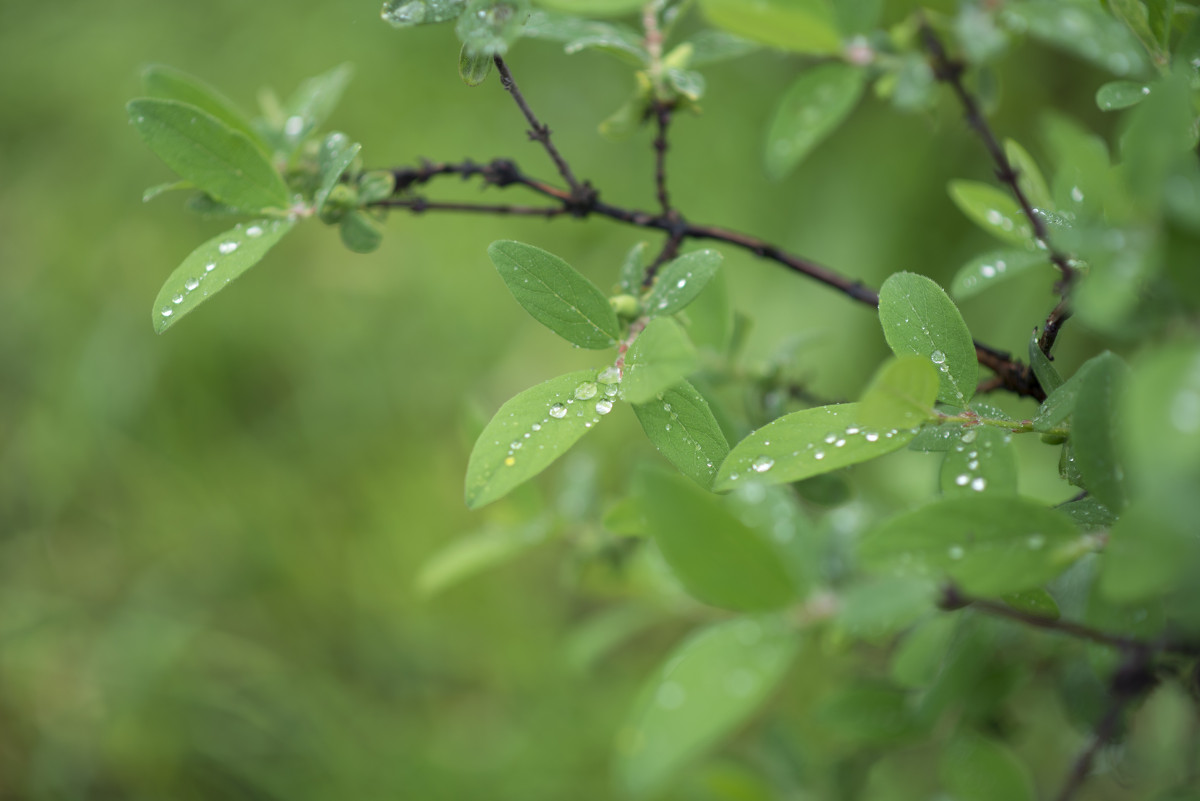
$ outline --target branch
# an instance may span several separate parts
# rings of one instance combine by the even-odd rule
[[[589,184],[578,182],[570,167],[550,138],[551,131],[548,126],[540,122],[525,99],[501,55],[495,54],[493,59],[501,79],[502,85],[514,99],[530,126],[529,136],[533,140],[541,143],[554,163],[560,175],[570,188],[572,201],[579,206],[578,210],[572,209],[574,213],[586,214],[586,208],[595,200],[596,194]]]
[[[519,214],[552,218],[570,216],[581,219],[594,215],[639,228],[665,231],[677,243],[691,239],[723,242],[780,265],[834,289],[854,301],[874,308],[878,306],[878,293],[860,281],[848,278],[829,268],[748,234],[716,226],[688,222],[674,209],[669,216],[608,204],[595,196],[585,205],[580,205],[570,193],[525,174],[512,160],[496,159],[485,164],[468,160],[460,163],[436,163],[425,161],[417,168],[403,167],[390,169],[396,180],[398,197],[376,202],[372,206],[407,208],[415,212],[438,211],[494,212],[500,214]],[[520,186],[559,203],[560,212],[551,213],[549,207],[487,206],[476,204],[436,204],[423,199],[403,196],[412,186],[423,185],[441,176],[458,176],[465,179],[480,178],[486,186],[505,188]],[[975,342],[978,362],[995,372],[1003,387],[1018,395],[1044,400],[1045,395],[1029,368],[1007,353],[980,342]]]
[[[928,22],[922,18],[921,33],[923,42],[932,59],[932,66],[935,78],[951,87],[964,111],[969,126],[977,133],[994,164],[996,177],[1007,186],[1029,221],[1035,238],[1046,250],[1050,260],[1061,274],[1059,289],[1062,300],[1048,318],[1039,346],[1048,357],[1059,329],[1070,315],[1064,300],[1078,276],[1078,271],[1072,266],[1070,258],[1052,245],[1044,219],[1034,207],[1019,183],[1019,174],[1011,163],[982,112],[978,101],[967,89],[962,79],[965,68],[964,64],[949,57],[943,44]]]
[[[1116,648],[1127,652],[1176,654],[1182,656],[1200,656],[1200,644],[1195,643],[1163,641],[1155,642],[1104,632],[1079,623],[1040,616],[990,600],[974,598],[963,593],[952,584],[943,588],[938,604],[943,610],[955,610],[969,606],[978,611],[991,616],[1003,618],[1036,628],[1055,632],[1094,643]]]
[[[1090,774],[1096,756],[1102,748],[1118,734],[1124,710],[1153,687],[1156,682],[1150,662],[1150,654],[1142,649],[1129,652],[1110,680],[1109,697],[1109,706],[1104,715],[1094,728],[1092,739],[1075,760],[1062,788],[1056,797],[1056,801],[1071,801],[1077,794]]]

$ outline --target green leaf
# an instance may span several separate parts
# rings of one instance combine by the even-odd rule
[[[969,594],[995,596],[1040,587],[1078,557],[1085,546],[1079,543],[1074,523],[1064,515],[1023,497],[978,494],[944,499],[886,520],[860,541],[859,554],[867,565],[901,574],[953,579]]]
[[[1060,427],[1073,413],[1080,390],[1084,370],[1082,369],[1054,390],[1050,392],[1039,408],[1032,421],[1034,430],[1044,432]]]
[[[915,716],[911,696],[892,687],[870,682],[837,690],[821,699],[812,713],[812,721],[822,736],[844,746],[859,747],[885,746],[913,739],[922,733],[922,726]]]
[[[616,771],[622,789],[636,797],[648,797],[666,786],[673,776],[746,722],[772,693],[783,678],[798,651],[797,639],[780,617],[736,618],[712,624],[696,632],[675,649],[643,688],[618,736]]]
[[[1057,508],[1072,519],[1080,530],[1085,532],[1094,531],[1111,527],[1117,520],[1116,516],[1095,498],[1090,496],[1059,505]]]
[[[353,75],[354,69],[351,64],[345,63],[319,75],[306,79],[290,97],[284,109],[285,119],[282,131],[285,147],[293,148],[322,126],[330,116],[340,100]]]
[[[982,492],[1015,494],[1017,490],[1017,461],[1011,445],[1011,434],[1004,430],[985,426],[969,430],[975,434],[969,443],[961,442],[945,454],[941,467],[940,484],[943,494],[947,496],[968,495]]]
[[[1121,76],[1137,73],[1146,69],[1145,53],[1125,26],[1111,17],[1100,5],[1092,0],[1025,0],[1006,4],[1005,16],[1016,23],[1016,27],[1047,43],[1086,59],[1099,66]]]
[[[489,256],[514,297],[531,316],[570,342],[584,348],[601,349],[612,347],[616,344],[620,331],[617,317],[603,293],[585,277],[560,258],[544,250],[519,242],[502,240],[493,243],[488,250]]]
[[[129,103],[127,107],[132,122],[152,151],[183,178],[222,203],[250,212],[268,208],[285,209],[289,204],[289,191],[282,178],[256,144],[243,134],[196,107],[170,100],[138,99]]]
[[[472,53],[465,44],[461,49],[459,59],[459,76],[467,86],[472,87],[482,84],[491,72],[494,63],[492,54]]]
[[[1059,607],[1055,599],[1044,589],[1038,587],[1026,590],[1002,595],[1001,599],[1011,607],[1047,619],[1059,619],[1061,615]]]
[[[383,234],[378,222],[366,213],[358,210],[352,210],[342,218],[339,229],[340,238],[345,246],[352,252],[363,254],[374,252],[380,246]]]
[[[643,470],[639,475],[636,487],[647,523],[647,531],[656,541],[666,562],[690,594],[702,602],[718,607],[742,611],[777,609],[795,601],[798,590],[796,582],[785,566],[780,554],[761,532],[743,522],[730,508],[728,499],[708,493],[680,476],[654,470]]]
[[[643,39],[629,26],[584,19],[570,14],[536,11],[528,17],[521,34],[527,37],[562,42],[566,53],[573,54],[589,49],[600,50],[608,53],[636,66],[644,66],[650,61]]]
[[[814,148],[828,137],[849,115],[860,99],[865,87],[865,72],[859,67],[841,63],[830,63],[812,67],[801,74],[784,95],[776,109],[768,130],[765,154],[767,172],[773,179],[780,179],[797,166]]]
[[[334,132],[325,137],[318,152],[318,187],[314,195],[314,209],[319,214],[323,209],[330,194],[361,149],[361,145],[350,141],[345,134]]]
[[[1016,141],[1009,139],[1005,141],[1005,154],[1017,174],[1018,185],[1034,208],[1049,211],[1055,207],[1046,181],[1032,156]]]
[[[693,68],[722,62],[741,57],[760,50],[760,45],[722,31],[712,30],[701,30],[679,47],[689,46],[691,50],[687,60],[687,66]]]
[[[659,451],[686,476],[706,489],[710,487],[720,465],[729,451],[729,446],[705,399],[690,383],[683,381],[664,392],[661,399],[634,405],[633,409],[647,436]]]
[[[147,96],[165,100],[173,100],[199,108],[234,130],[242,133],[265,152],[267,147],[244,114],[229,100],[217,90],[197,78],[174,68],[163,65],[150,65],[142,71],[143,86]]]
[[[939,373],[926,358],[913,355],[905,355],[892,358],[879,369],[863,396],[861,403],[862,421],[866,424],[882,428],[911,428],[936,418],[933,408],[939,388]]]
[[[294,225],[293,219],[264,219],[242,224],[209,240],[194,250],[171,274],[160,289],[152,310],[152,321],[156,332],[162,333],[262,259],[266,254]]]
[[[830,0],[757,0],[750,4],[742,0],[701,0],[701,7],[712,24],[738,36],[784,50],[804,53],[833,55],[841,52],[842,38],[838,31],[834,12]]]
[[[1029,770],[1009,748],[999,742],[968,732],[961,732],[952,739],[943,752],[940,764],[940,774],[946,790],[958,801],[1032,801],[1036,798],[1033,780]]]
[[[833,5],[839,30],[846,33],[856,33],[867,34],[874,30],[879,24],[883,11],[884,4],[883,0],[837,0]]]
[[[985,231],[1010,244],[1032,247],[1033,241],[1032,229],[1019,204],[1006,191],[982,182],[963,180],[950,181],[949,190],[951,198],[963,213]]]
[[[772,484],[793,482],[879,457],[903,447],[914,436],[911,430],[878,430],[864,427],[860,404],[842,404],[803,410],[786,415],[759,429],[735,445],[719,470],[713,489],[720,491],[733,488],[739,481]]]
[[[1081,222],[1088,222],[1100,216],[1113,196],[1128,192],[1113,176],[1108,149],[1104,139],[1085,129],[1068,117],[1052,114],[1045,116],[1044,134],[1051,162],[1058,166],[1053,181],[1053,192],[1057,209],[1076,215]]]
[[[1107,0],[1108,8],[1115,17],[1121,20],[1150,55],[1153,61],[1160,64],[1166,64],[1167,56],[1160,46],[1158,38],[1152,29],[1147,9],[1142,0]]]
[[[362,173],[358,180],[358,202],[362,204],[370,204],[390,197],[395,191],[396,181],[394,173],[384,170],[378,170]]]
[[[928,619],[911,630],[902,640],[893,655],[890,667],[890,676],[894,682],[904,687],[915,688],[927,687],[935,681],[942,668],[944,659],[958,623],[957,618],[951,615],[944,614]]]
[[[1102,111],[1111,111],[1125,109],[1140,103],[1149,95],[1151,90],[1150,86],[1142,83],[1121,80],[1107,83],[1101,86],[1096,92],[1095,99],[1098,108]]]
[[[405,28],[423,24],[432,24],[456,19],[467,6],[467,0],[384,0],[380,18],[397,28]]]
[[[515,41],[520,38],[529,9],[529,0],[470,0],[466,9],[458,18],[455,28],[456,34],[468,52],[483,55],[504,54]]]
[[[1103,558],[1099,586],[1106,598],[1117,603],[1152,601],[1173,591],[1184,581],[1194,580],[1194,571],[1200,559],[1200,552],[1193,529],[1177,527],[1163,512],[1161,504],[1143,503],[1131,505],[1109,529],[1109,538]]]
[[[705,249],[686,254],[675,259],[662,267],[644,303],[649,316],[668,316],[676,313],[693,302],[717,272],[722,261],[722,255],[717,251]]]
[[[1149,23],[1158,41],[1162,51],[1166,52],[1169,48],[1172,25],[1176,10],[1175,0],[1147,0]]]
[[[424,598],[429,598],[476,574],[505,562],[545,541],[551,528],[545,519],[536,519],[531,522],[513,527],[491,527],[455,540],[435,553],[421,566],[415,581],[418,594]]]
[[[650,320],[631,345],[626,354],[621,396],[633,404],[647,403],[679,382],[696,368],[698,362],[696,351],[681,326],[670,317]]]
[[[1063,385],[1064,381],[1054,366],[1051,360],[1042,350],[1039,343],[1038,334],[1036,328],[1030,338],[1028,349],[1030,366],[1041,387],[1048,396]]]
[[[162,183],[148,188],[143,192],[143,203],[148,202],[167,192],[182,190],[195,189],[194,185],[187,181],[175,181]]]
[[[615,16],[630,13],[641,9],[644,4],[643,0],[537,0],[538,5],[571,13],[592,16]]]
[[[611,409],[611,401],[598,390],[595,370],[583,370],[561,376],[526,390],[505,403],[486,426],[476,442],[469,460],[466,479],[466,503],[469,508],[478,508],[499,498],[539,473],[569,449]]]
[[[692,102],[699,101],[706,90],[707,85],[703,75],[693,70],[673,69],[667,69],[664,76],[669,86],[679,95]]]
[[[887,343],[897,355],[914,354],[928,359],[938,368],[940,385],[938,399],[951,405],[964,406],[974,394],[978,373],[974,344],[969,331],[958,309],[941,288],[928,277],[903,271],[888,278],[880,289],[879,317]]]
[[[622,263],[619,273],[618,288],[622,293],[638,296],[642,290],[642,284],[649,261],[647,254],[648,243],[644,242],[639,242],[630,249]]]
[[[1128,369],[1115,354],[1106,353],[1089,361],[1081,371],[1082,374],[1072,418],[1071,439],[1077,468],[1086,488],[1108,508],[1119,513],[1125,506],[1124,473],[1118,457],[1115,435],[1119,421],[1118,413],[1119,395]]]
[[[1004,249],[985,253],[970,260],[956,274],[951,284],[951,293],[960,300],[972,297],[1008,279],[1026,272],[1035,267],[1050,264],[1049,260],[1044,251],[1030,250]]]
[[[935,608],[936,586],[926,580],[892,576],[875,577],[853,585],[840,594],[836,621],[839,628],[850,637],[871,641],[878,641],[905,629]]]

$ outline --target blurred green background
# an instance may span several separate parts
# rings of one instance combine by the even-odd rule
[[[142,188],[171,178],[127,124],[123,104],[139,93],[138,68],[161,61],[198,75],[250,109],[263,85],[287,93],[303,78],[350,60],[358,73],[330,126],[362,142],[368,166],[505,156],[547,179],[554,173],[495,79],[470,90],[456,76],[457,44],[448,25],[398,33],[381,22],[377,2],[63,2],[0,5],[0,739],[0,798],[609,799],[609,746],[641,679],[681,630],[659,627],[586,672],[571,668],[564,654],[570,631],[602,602],[577,590],[580,571],[561,542],[428,601],[418,599],[412,579],[429,554],[493,519],[523,515],[521,502],[469,515],[460,498],[473,421],[532,383],[598,362],[530,321],[504,291],[484,251],[495,238],[521,239],[557,252],[606,288],[639,232],[609,223],[394,214],[382,249],[367,257],[346,253],[333,230],[306,224],[233,288],[163,338],[152,334],[149,308],[161,281],[192,248],[224,227],[184,213],[178,195],[141,204]],[[711,69],[704,115],[679,119],[670,158],[674,197],[688,217],[753,232],[875,285],[897,269],[920,271],[946,283],[960,263],[989,245],[951,206],[944,187],[951,177],[989,178],[990,166],[948,102],[935,114],[902,116],[872,99],[790,179],[773,185],[762,176],[761,141],[775,100],[802,67],[794,58],[763,54]],[[790,336],[807,338],[789,367],[821,398],[854,398],[887,351],[873,312],[768,264],[726,249],[726,272],[738,308],[754,316],[745,360],[760,365]],[[522,41],[509,58],[514,73],[579,174],[593,178],[609,202],[653,208],[649,136],[612,144],[594,131],[633,87],[628,69],[598,53],[568,57],[552,44]],[[1090,96],[1105,77],[1029,45],[1005,62],[997,127],[1039,153],[1038,113],[1052,107],[1104,129]],[[587,439],[572,463],[552,468],[539,483],[549,493],[586,479],[614,498],[635,462],[656,457],[624,409],[606,432]],[[1049,275],[1020,279],[962,307],[977,337],[1017,353],[1051,304]],[[903,454],[852,475],[903,506],[934,493],[936,460]],[[1022,490],[1059,500],[1053,448],[1027,451]],[[1061,357],[1069,372],[1090,343],[1075,331]],[[475,185],[434,185],[431,197],[478,198]],[[573,530],[577,542],[600,515],[590,508]],[[893,21],[912,4],[888,4]],[[493,190],[483,200],[522,200]]]

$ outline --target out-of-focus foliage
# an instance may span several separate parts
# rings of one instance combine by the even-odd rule
[[[942,578],[1025,612],[1152,640],[1200,629],[1193,575],[1200,418],[1195,337],[1200,180],[1194,152],[1195,8],[1182,2],[933,2],[925,17],[960,53],[1056,246],[1086,273],[1054,358],[1033,361],[1048,402],[975,393],[971,336],[1021,355],[1055,301],[1056,271],[953,103],[942,102],[908,0],[709,0],[652,4],[668,50],[647,46],[638,2],[399,1],[379,4],[277,3],[156,4],[124,0],[97,9],[68,2],[8,5],[0,21],[0,551],[0,798],[521,799],[1019,798],[1050,795],[1106,710],[1117,653],[932,603]],[[753,233],[884,290],[880,314],[733,248],[684,254],[644,293],[640,278],[658,243],[629,252],[652,233],[607,224],[378,211],[397,186],[387,167],[504,156],[553,181],[554,172],[489,67],[502,52],[573,167],[615,204],[655,208],[648,112],[657,101],[676,107],[668,166],[673,199],[686,216]],[[1130,714],[1087,791],[1096,799],[1170,798],[1185,790],[1197,752],[1188,664],[1165,659],[1160,684]],[[436,186],[454,200],[478,202],[475,185]],[[238,286],[173,325],[243,271]]]

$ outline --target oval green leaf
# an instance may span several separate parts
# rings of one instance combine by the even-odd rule
[[[150,149],[183,178],[222,203],[249,212],[270,208],[285,209],[289,203],[289,191],[283,179],[257,145],[247,137],[201,109],[178,101],[146,98],[132,101],[127,106],[131,121]]]
[[[953,201],[966,216],[987,232],[1008,243],[1028,247],[1033,247],[1033,234],[1031,226],[1019,204],[1005,191],[991,185],[975,181],[957,180],[949,183],[949,193]]]
[[[780,179],[793,169],[847,118],[862,96],[866,83],[864,71],[859,67],[842,63],[829,63],[816,66],[802,73],[784,95],[776,109],[768,131],[765,153],[766,170],[771,178]]]
[[[459,64],[459,76],[467,86],[472,87],[482,84],[490,74],[493,64],[493,58],[490,54],[478,53],[472,53],[465,44],[460,51]]]
[[[1127,367],[1115,354],[1105,353],[1088,362],[1080,371],[1081,375],[1072,417],[1071,438],[1076,467],[1085,487],[1105,506],[1119,514],[1125,504],[1124,471],[1120,462],[1116,437],[1119,421],[1119,393],[1123,388]]]
[[[667,659],[643,689],[618,737],[616,770],[620,782],[634,797],[645,797],[664,787],[672,776],[745,722],[762,704],[779,684],[798,651],[797,639],[780,618],[742,618],[715,623],[689,637]]]
[[[698,361],[695,349],[680,325],[673,318],[657,318],[651,320],[633,342],[626,354],[622,387],[622,397],[634,404],[647,403],[679,382],[696,368]]]
[[[712,606],[742,611],[778,609],[794,601],[798,591],[797,583],[786,567],[779,552],[759,530],[748,525],[732,511],[726,499],[706,492],[680,476],[656,470],[643,470],[637,481],[637,491],[649,533],[656,541],[667,564],[692,596]]]
[[[701,7],[712,24],[738,36],[783,50],[814,54],[839,54],[842,47],[842,38],[837,28],[836,18],[829,0],[756,0],[750,4],[743,0],[701,0]]]
[[[710,488],[719,467],[729,452],[729,446],[706,400],[689,382],[683,381],[662,393],[662,399],[634,405],[633,409],[647,436],[655,446],[680,472],[706,489]]]
[[[653,317],[673,315],[692,303],[712,279],[718,270],[722,261],[722,255],[714,250],[705,249],[685,254],[663,266],[657,275],[654,285],[643,303],[648,315]]]
[[[1151,93],[1150,85],[1130,81],[1120,80],[1104,84],[1096,91],[1095,100],[1098,108],[1102,111],[1114,111],[1131,107],[1141,102]]]
[[[988,252],[974,258],[962,266],[956,274],[951,284],[951,293],[960,300],[974,296],[1006,280],[1023,273],[1039,265],[1049,265],[1049,261],[1044,251],[1029,250],[1003,249]]]
[[[602,349],[614,346],[619,336],[619,324],[615,313],[603,293],[584,276],[560,258],[539,248],[515,241],[496,241],[488,249],[489,256],[514,297],[531,316],[570,342],[584,348]]]
[[[496,500],[539,473],[568,450],[611,409],[611,402],[596,385],[596,370],[583,370],[557,377],[518,394],[502,406],[480,434],[471,453],[467,470],[465,499],[468,507],[474,509]]]
[[[969,594],[997,596],[1043,586],[1086,550],[1070,517],[1023,497],[978,495],[947,498],[885,521],[862,540],[858,553],[867,565],[900,574],[952,578]]]
[[[314,206],[316,213],[320,214],[330,194],[361,149],[361,144],[350,141],[346,135],[339,132],[334,132],[326,136],[318,152],[318,166],[319,174],[318,187],[314,194]]]
[[[878,370],[861,401],[862,423],[882,428],[911,428],[936,418],[934,406],[939,388],[939,374],[928,359],[914,355],[902,355],[889,360]]]
[[[942,492],[947,497],[976,494],[981,492],[1015,494],[1017,490],[1017,460],[1011,444],[1012,436],[1008,431],[992,427],[980,426],[966,431],[960,441],[945,454],[940,471],[940,484]]]
[[[866,428],[863,423],[861,405],[854,403],[813,408],[788,414],[757,430],[734,447],[719,470],[713,489],[720,491],[733,488],[740,482],[775,484],[797,481],[881,456],[901,448],[915,436],[911,430]]]
[[[430,598],[476,574],[504,563],[546,540],[550,529],[545,518],[539,518],[525,524],[511,527],[492,527],[457,539],[435,553],[421,566],[415,581],[417,593],[424,598]]]
[[[946,790],[958,801],[1033,801],[1036,797],[1033,779],[1029,770],[1008,747],[996,741],[968,732],[962,732],[954,737],[943,752],[940,767],[940,774]]]
[[[911,354],[927,358],[938,369],[940,386],[937,399],[955,406],[964,406],[974,394],[978,376],[978,368],[973,340],[959,310],[941,288],[931,278],[903,271],[888,278],[880,289],[879,317],[887,343],[897,355]]]
[[[233,129],[243,134],[265,151],[267,147],[244,114],[228,99],[217,90],[197,78],[174,68],[163,65],[150,65],[142,71],[143,86],[147,95],[158,99],[173,100],[200,108]]]
[[[1037,328],[1033,330],[1028,346],[1029,364],[1041,387],[1048,396],[1064,384],[1064,380],[1053,365],[1050,357],[1045,354],[1040,346]]]
[[[242,224],[209,240],[194,250],[169,276],[158,293],[152,311],[152,322],[157,333],[162,333],[261,260],[266,254],[294,225],[293,219],[264,219]]]

